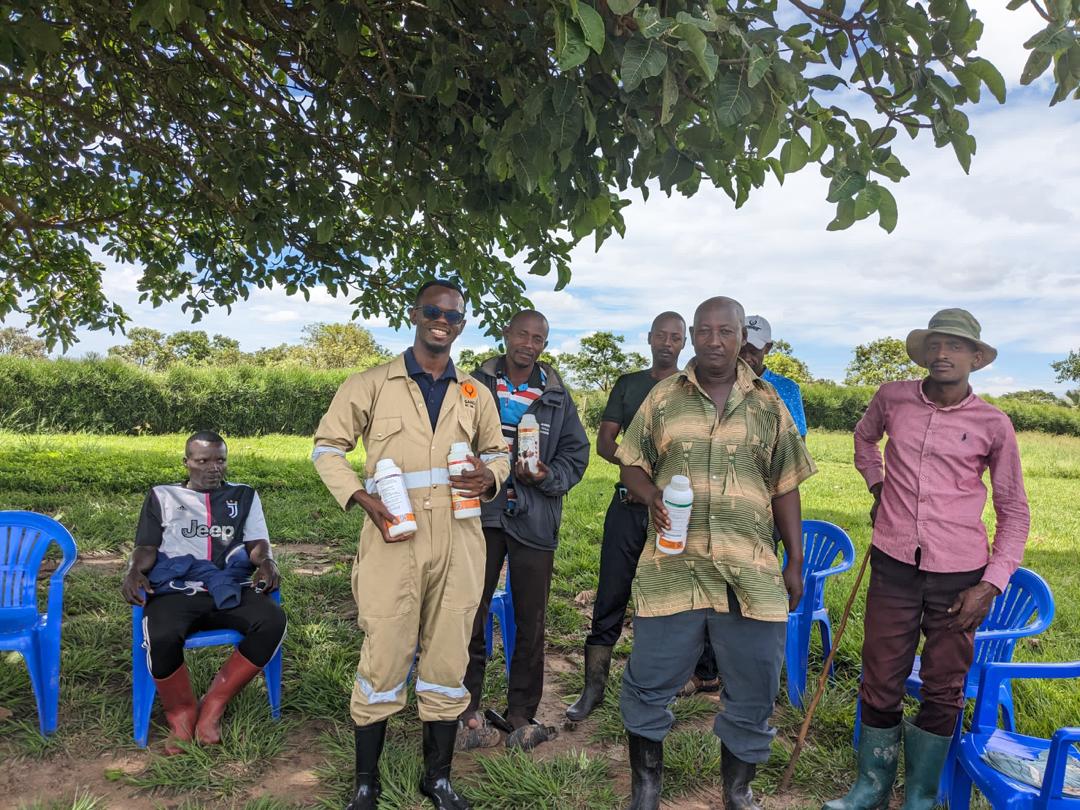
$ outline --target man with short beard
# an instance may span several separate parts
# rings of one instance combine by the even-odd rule
[[[143,627],[147,662],[171,732],[164,749],[169,756],[181,752],[178,742],[220,743],[220,722],[227,703],[262,670],[280,647],[286,628],[285,614],[268,595],[279,586],[279,573],[270,551],[268,530],[258,494],[251,486],[225,481],[228,451],[224,439],[213,431],[199,431],[187,439],[183,463],[188,475],[185,483],[154,486],[146,496],[136,532],[135,548],[121,589],[128,603],[144,606]],[[183,654],[185,638],[194,631],[229,628],[245,636],[213,680],[204,698],[196,704]]]
[[[541,313],[529,309],[515,314],[503,331],[505,354],[489,360],[473,373],[499,408],[504,436],[514,467],[495,499],[482,505],[482,521],[487,548],[487,561],[483,593],[473,625],[469,664],[464,681],[472,696],[458,740],[458,750],[489,746],[499,743],[498,728],[507,733],[506,747],[528,750],[556,736],[555,728],[538,723],[535,718],[543,692],[546,612],[565,494],[581,480],[589,461],[590,446],[574,402],[556,369],[539,359],[548,342],[548,321]],[[486,663],[485,622],[505,558],[516,623],[515,646],[509,669],[506,711],[501,715],[490,709],[487,714],[496,727],[486,725],[479,713]],[[518,425],[526,414],[534,416],[539,428],[539,456],[533,471],[519,454]]]
[[[423,727],[424,772],[419,788],[437,810],[467,810],[470,804],[455,791],[449,780],[459,715],[468,707],[469,694],[462,682],[467,663],[470,632],[484,582],[485,546],[479,517],[454,519],[450,488],[467,498],[492,499],[510,471],[497,408],[474,378],[455,369],[449,350],[465,326],[465,300],[458,285],[440,279],[421,286],[409,317],[416,328],[413,346],[388,363],[351,375],[341,386],[316,431],[313,460],[322,480],[344,510],[359,505],[367,514],[352,571],[352,588],[358,611],[358,623],[365,636],[353,685],[350,709],[355,726],[355,792],[347,810],[375,809],[381,790],[378,767],[389,717],[405,707],[408,674],[419,651],[415,691]],[[402,471],[417,526],[416,533],[390,538],[389,528],[397,521],[380,499],[372,478],[378,461],[391,458]],[[473,470],[450,476],[446,462],[453,443],[468,443]],[[362,483],[346,457],[363,440],[366,481]]]
[[[862,721],[857,756],[858,772],[855,784],[845,796],[825,803],[826,810],[868,810],[887,806],[896,775],[902,738],[906,770],[904,810],[931,810],[954,731],[964,705],[964,685],[973,658],[975,632],[1021,562],[1031,522],[1017,441],[1008,415],[973,394],[968,376],[992,363],[998,352],[981,339],[981,324],[964,309],[945,309],[932,316],[927,329],[914,329],[905,343],[910,360],[929,371],[925,379],[886,383],[878,389],[854,431],[855,463],[874,499],[870,512],[873,533],[870,554],[871,578],[866,600],[860,693]],[[925,637],[921,659],[921,704],[913,723],[904,720],[902,703],[921,635]],[[989,470],[997,522],[992,551],[982,517],[987,495],[982,475]],[[884,462],[877,443],[887,434]]]
[[[802,540],[799,484],[816,471],[792,419],[773,387],[756,376],[738,355],[746,339],[744,307],[730,298],[707,299],[696,310],[690,335],[696,355],[685,370],[658,384],[646,397],[616,453],[623,482],[637,500],[650,505],[649,541],[639,559],[634,585],[634,646],[623,676],[620,710],[628,733],[634,810],[658,810],[663,770],[663,742],[675,718],[669,705],[689,678],[702,652],[706,628],[718,662],[723,688],[713,730],[721,740],[723,796],[725,810],[757,810],[750,785],[758,765],[768,760],[775,731],[769,724],[779,683],[788,615],[802,595]],[[656,547],[655,534],[672,526],[662,492],[675,475],[689,477],[694,496],[684,551],[669,556]],[[774,523],[786,550],[786,564],[782,571],[772,540]]]

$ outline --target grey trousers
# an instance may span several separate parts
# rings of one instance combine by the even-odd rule
[[[769,759],[771,742],[777,731],[769,723],[778,691],[786,633],[786,622],[766,622],[744,618],[738,611],[738,602],[728,594],[734,613],[722,613],[709,609],[694,610],[663,617],[636,617],[633,624],[634,642],[630,660],[624,671],[620,702],[622,719],[628,732],[655,741],[663,741],[675,719],[669,707],[678,692],[689,679],[704,648],[706,627],[712,644],[722,683],[721,708],[714,721],[714,732],[734,755],[743,762],[764,763]]]

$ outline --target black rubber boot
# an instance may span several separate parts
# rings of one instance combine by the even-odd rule
[[[378,763],[384,743],[387,725],[386,720],[363,726],[355,726],[355,775],[354,796],[351,802],[347,805],[346,810],[376,810],[381,790],[381,786],[379,778]]]
[[[628,732],[629,758],[631,767],[632,787],[631,801],[628,810],[659,810],[663,771],[663,744]]]
[[[587,718],[597,706],[603,702],[609,670],[612,651],[612,646],[585,645],[585,681],[583,690],[577,701],[566,710],[566,717],[572,721],[578,722]]]
[[[458,724],[456,720],[449,721],[429,721],[423,723],[423,751],[425,770],[420,785],[420,792],[429,799],[437,810],[471,810],[470,804],[456,793],[450,782],[450,773]]]
[[[721,764],[724,804],[725,810],[762,810],[761,806],[755,802],[751,787],[751,783],[756,773],[756,764],[744,762],[736,757],[726,746],[722,744],[722,757]]]

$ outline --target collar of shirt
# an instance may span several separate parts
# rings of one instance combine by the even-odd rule
[[[525,383],[518,385],[512,383],[506,370],[505,355],[499,357],[496,363],[496,376],[504,381],[508,390],[513,393],[527,390],[531,388],[542,390],[546,384],[546,375],[541,367],[539,363],[534,363],[533,368],[528,379]]]
[[[406,371],[409,376],[415,378],[422,374],[432,381],[439,381],[451,379],[457,381],[457,377],[456,368],[452,359],[448,359],[447,365],[444,371],[437,380],[430,374],[422,369],[415,356],[413,348],[409,346],[404,353],[404,359]]]
[[[925,379],[918,384],[918,392],[921,399],[927,406],[940,411],[945,412],[957,410],[965,407],[973,403],[975,396],[972,389],[969,384],[966,396],[957,404],[949,406],[942,406],[934,402],[927,397],[924,390]]]
[[[754,373],[746,362],[739,358],[736,368],[736,376],[724,410],[725,415],[730,412],[758,385],[766,385]],[[698,390],[701,394],[712,401],[707,393],[698,380],[696,375],[697,361],[694,357],[681,372],[677,372],[678,376]]]

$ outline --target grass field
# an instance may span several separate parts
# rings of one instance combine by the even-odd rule
[[[19,655],[0,654],[0,804],[18,808],[234,807],[252,810],[344,806],[351,777],[352,740],[346,700],[360,645],[347,573],[362,515],[342,512],[326,493],[308,460],[310,438],[271,436],[230,441],[231,478],[259,488],[283,572],[285,606],[289,615],[282,722],[270,722],[262,682],[244,692],[227,713],[223,745],[170,758],[160,756],[161,727],[154,726],[148,753],[135,748],[131,738],[129,610],[119,595],[122,562],[130,548],[138,509],[149,485],[181,479],[182,437],[110,438],[86,435],[0,435],[0,509],[30,509],[54,515],[72,530],[82,557],[67,579],[59,731],[49,740],[40,738],[29,682]],[[629,781],[616,702],[621,661],[616,662],[606,703],[593,718],[530,755],[509,755],[498,749],[455,759],[456,777],[477,808],[613,808],[623,806]],[[1050,631],[1017,646],[1017,660],[1080,660],[1080,571],[1074,549],[1080,533],[1080,439],[1023,434],[1020,443],[1034,522],[1024,564],[1046,577],[1055,595],[1058,610]],[[583,482],[568,496],[549,611],[548,684],[540,715],[551,723],[580,687],[580,653],[590,608],[575,597],[595,588],[602,526],[616,470],[597,457]],[[757,787],[770,808],[820,807],[820,800],[840,793],[854,761],[849,742],[862,636],[860,599],[837,658],[837,678],[822,702],[790,796],[773,795],[802,717],[781,695],[774,720],[780,730],[771,764],[760,772]],[[699,697],[677,703],[678,724],[666,744],[665,794],[670,807],[709,808],[719,794],[719,745],[708,729],[716,705]],[[851,438],[845,434],[813,433],[808,443],[821,471],[803,487],[804,515],[843,525],[861,553],[869,544],[868,497],[851,463]],[[418,719],[411,707],[393,720],[383,764],[383,808],[425,808],[414,789],[421,768]],[[1064,682],[1018,683],[1015,688],[1020,730],[1045,736],[1080,719],[1080,688]],[[197,688],[206,686],[224,652],[210,649],[188,657]],[[487,705],[501,706],[506,686],[499,651],[488,668]],[[854,571],[832,581],[826,594],[831,613],[838,617],[854,578]],[[627,633],[616,652],[628,654],[631,638]],[[816,651],[811,660],[811,679],[817,676]]]

